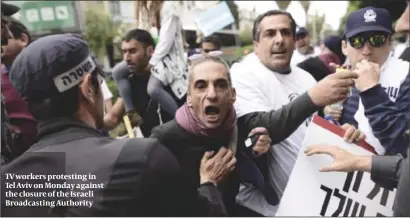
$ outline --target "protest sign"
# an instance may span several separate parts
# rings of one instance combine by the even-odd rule
[[[78,33],[82,31],[83,21],[80,17],[80,4],[74,1],[4,1],[22,8],[20,9],[21,10],[12,16],[22,22],[28,29],[32,36],[37,36],[60,33]]]
[[[370,178],[370,174],[365,172],[355,172],[351,173],[335,172],[318,172],[321,167],[331,164],[333,160],[329,155],[315,155],[308,158],[304,153],[305,148],[310,145],[334,145],[339,146],[354,154],[361,155],[373,155],[375,152],[373,148],[364,141],[356,144],[352,144],[348,143],[343,140],[344,130],[315,115],[308,128],[302,147],[277,211],[276,216],[356,216],[360,217],[367,216],[393,216],[392,208],[396,190],[389,190],[381,187],[373,182]]]
[[[210,35],[215,32],[220,30],[229,25],[233,23],[235,20],[226,2],[221,2],[215,7],[211,8],[205,12],[201,13],[195,21],[198,27],[205,37]]]

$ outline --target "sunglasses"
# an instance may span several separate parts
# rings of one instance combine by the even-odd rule
[[[383,46],[384,45],[385,45],[389,38],[389,35],[385,33],[373,33],[371,34],[361,34],[353,36],[348,39],[350,45],[354,48],[359,49],[363,47],[367,41],[373,47],[378,48]]]

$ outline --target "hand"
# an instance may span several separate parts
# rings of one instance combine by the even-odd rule
[[[379,83],[380,73],[380,68],[379,64],[373,63],[365,59],[363,59],[363,60],[357,63],[354,72],[358,74],[359,76],[355,81],[355,85],[357,89],[361,92],[365,91],[375,86]]]
[[[349,67],[347,66],[342,66],[338,64],[332,62],[330,63],[329,64],[330,69],[331,67],[331,71],[332,73],[336,72],[336,70],[340,68],[346,69]]]
[[[209,151],[205,152],[201,161],[200,170],[200,184],[207,182],[211,182],[215,184],[221,180],[225,176],[235,168],[236,160],[231,150],[224,148],[226,147],[221,147],[214,157],[212,157],[214,151]]]
[[[339,65],[335,63],[331,62],[330,64],[329,62],[330,69],[331,67],[332,72],[336,72],[336,70],[341,68],[342,69],[350,69],[351,67],[351,65],[349,63],[345,65]]]
[[[269,149],[271,145],[271,141],[272,142],[269,136],[267,129],[262,127],[258,127],[253,129],[252,129],[249,135],[249,136],[257,134],[261,134],[258,138],[257,142],[256,143],[253,147],[254,156],[257,157],[258,157],[266,153]]]
[[[345,172],[351,172],[359,170],[360,171],[365,171],[369,172],[371,168],[371,156],[357,156],[347,151],[336,146],[318,145],[314,146],[310,146],[305,150],[305,154],[308,156],[319,154],[325,154],[329,155],[334,159],[333,163],[320,169],[321,172],[330,172],[334,171]]]
[[[340,101],[345,99],[350,91],[350,87],[354,85],[353,79],[359,78],[358,77],[357,73],[352,72],[348,70],[344,70],[344,72],[340,72],[331,74],[327,76],[316,84],[315,86],[307,91],[312,100],[315,105],[320,106],[324,106],[332,104]]]
[[[355,141],[357,142],[362,140],[366,138],[365,137],[364,133],[363,133],[354,127],[354,126],[347,123],[345,124],[344,124],[340,127],[346,131],[344,135],[344,140],[347,142],[351,143]]]
[[[324,115],[327,116],[325,115],[329,115],[334,119],[332,120],[339,121],[340,118],[342,114],[342,110],[340,110],[337,108],[335,108],[330,105],[329,105],[324,108]]]

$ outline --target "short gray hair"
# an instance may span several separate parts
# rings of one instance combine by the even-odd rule
[[[194,68],[198,65],[205,62],[210,61],[224,65],[227,71],[228,84],[232,87],[232,82],[230,72],[230,68],[228,64],[221,58],[217,56],[203,55],[202,56],[193,60],[192,61],[188,71],[188,87],[190,87],[191,79]]]

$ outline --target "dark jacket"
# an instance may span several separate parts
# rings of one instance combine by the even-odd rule
[[[332,73],[325,64],[319,57],[311,57],[297,64],[298,67],[306,71],[314,77],[316,81],[319,81],[326,77],[328,75]]]
[[[406,217],[410,216],[410,208],[408,205],[410,198],[410,163],[409,159],[410,155],[410,150],[408,147],[407,152],[407,157],[405,158],[399,154],[392,156],[378,156],[376,155],[372,157],[371,174],[371,179],[377,184],[389,190],[397,189],[393,207],[393,217]]]
[[[1,167],[2,191],[3,189],[1,216],[126,216],[130,217],[137,216],[221,216],[226,215],[220,195],[215,187],[211,185],[204,185],[199,188],[199,192],[203,197],[198,197],[197,187],[190,186],[180,169],[178,162],[172,154],[155,139],[134,139],[118,140],[100,136],[96,130],[71,119],[64,118],[40,124],[39,129],[39,142],[33,145],[27,152],[5,167]],[[43,175],[91,175],[96,177],[91,180],[84,181],[71,179],[61,180],[50,180],[54,184],[60,184],[64,182],[72,184],[101,184],[103,187],[92,189],[94,195],[90,198],[56,197],[36,198],[37,202],[44,200],[51,201],[88,200],[93,201],[92,207],[67,207],[57,206],[53,208],[49,206],[39,207],[14,207],[6,206],[8,200],[21,201],[34,200],[30,197],[18,198],[5,198],[6,183],[17,182],[16,178],[7,180],[6,174]],[[42,184],[47,182],[45,178],[40,178],[33,180],[20,180],[19,183]],[[26,192],[39,191],[39,188],[16,188],[12,191],[19,193],[25,190]],[[43,192],[62,191],[70,191],[62,188],[45,188]],[[79,192],[79,188],[72,190]]]
[[[143,122],[140,127],[142,134],[147,138],[151,133],[153,128],[161,124],[161,119],[163,123],[170,121],[173,117],[160,108],[160,113],[158,113],[158,103],[151,99],[147,92],[147,87],[150,75],[133,75],[130,79],[132,90],[132,101],[137,113],[140,115],[143,120]],[[168,85],[164,88],[174,99],[178,105],[182,105],[185,101],[185,97],[181,99],[176,98]]]
[[[244,142],[250,131],[257,127],[265,127],[268,131],[270,137],[272,141],[272,146],[284,140],[288,137],[308,118],[315,112],[320,109],[312,101],[308,94],[305,93],[291,102],[277,110],[273,110],[268,112],[256,112],[244,115],[238,119],[239,138],[238,142],[239,142],[238,148],[246,153],[250,158],[252,154],[245,147]],[[264,178],[265,182],[265,197],[268,202],[273,205],[279,204],[279,199],[267,179],[269,177],[265,176]],[[268,175],[267,159],[267,155],[264,155],[258,158],[253,158],[254,161],[263,175]]]
[[[37,141],[37,122],[30,113],[26,104],[22,99],[13,86],[9,80],[7,68],[2,66],[1,85],[1,91],[4,98],[5,109],[12,127],[13,135],[13,145],[11,149],[13,157],[17,157],[25,151],[33,144]]]
[[[406,61],[410,62],[410,47],[407,47],[400,56],[399,58]]]
[[[192,185],[199,186],[200,182],[199,172],[201,159],[206,151],[213,151],[217,152],[221,147],[225,147],[229,145],[229,137],[216,138],[194,135],[188,132],[184,129],[174,120],[154,128],[151,137],[156,138],[172,152],[176,156],[182,167],[183,171],[188,173]],[[239,179],[236,166],[236,168],[219,187],[222,193],[224,202],[229,215],[234,217],[235,199],[239,189]],[[242,158],[239,153],[237,153],[237,163],[243,162],[239,159]]]

